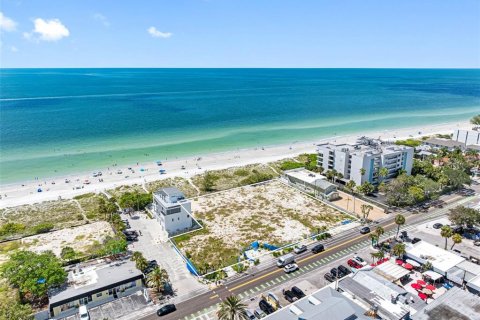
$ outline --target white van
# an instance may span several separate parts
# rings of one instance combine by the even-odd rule
[[[293,263],[295,260],[295,256],[291,253],[284,255],[280,257],[279,258],[277,262],[277,266],[279,267],[283,267],[287,265],[288,264]]]
[[[87,307],[83,305],[82,304],[79,308],[79,315],[81,320],[90,320],[90,319]]]

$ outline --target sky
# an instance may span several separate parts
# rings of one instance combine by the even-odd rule
[[[396,1],[374,0],[130,0],[47,0],[2,0],[0,6],[0,68],[67,67],[267,67],[381,68],[480,68],[480,0],[408,0]]]

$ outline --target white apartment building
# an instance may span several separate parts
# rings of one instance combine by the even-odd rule
[[[378,184],[381,180],[379,176],[379,170],[383,167],[388,168],[388,175],[383,179],[386,181],[396,176],[399,170],[405,170],[406,174],[411,174],[413,163],[414,148],[406,146],[392,145],[384,146],[377,142],[370,140],[370,144],[365,144],[365,138],[362,142],[354,145],[348,144],[340,144],[338,145],[327,143],[317,145],[318,158],[317,165],[324,168],[325,171],[331,170],[335,170],[343,175],[343,181],[353,180],[358,186],[368,181],[373,184]],[[360,173],[362,168],[364,169],[364,174]]]
[[[153,194],[153,210],[155,217],[165,231],[171,236],[190,229],[193,222],[191,214],[191,202],[185,198],[184,194],[179,189],[172,187],[167,188],[162,188]]]
[[[476,145],[480,145],[480,131],[478,130],[458,130],[458,129],[454,131],[452,138],[452,140],[457,141],[462,143],[466,146]]]

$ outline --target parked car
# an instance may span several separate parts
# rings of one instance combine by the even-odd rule
[[[270,314],[274,312],[274,309],[266,300],[262,299],[259,302],[259,306],[262,311],[266,314]]]
[[[287,273],[293,272],[299,269],[298,265],[294,263],[293,263],[286,265],[284,268],[284,272]]]
[[[434,229],[438,229],[442,228],[443,224],[439,223],[435,223],[434,225],[433,223],[433,227]]]
[[[349,259],[347,262],[347,264],[351,267],[358,269],[362,268],[363,266],[359,263],[356,261],[352,259]]]
[[[324,276],[325,280],[329,281],[330,282],[336,281],[335,280],[335,276],[333,275],[329,272],[325,273]]]
[[[421,239],[416,237],[414,238],[413,238],[411,243],[414,244],[420,242],[421,240]]]
[[[314,246],[311,250],[312,252],[316,254],[317,253],[324,251],[325,249],[323,244],[318,244]]]
[[[157,310],[157,315],[159,316],[163,316],[171,313],[177,310],[174,304],[169,304],[167,305],[166,305]]]
[[[371,233],[370,232],[370,228],[368,227],[364,227],[360,229],[360,233],[363,234]]]
[[[249,320],[255,320],[256,318],[254,314],[249,310],[247,310],[249,309],[245,310],[245,313]]]
[[[353,256],[352,260],[358,263],[363,266],[367,265],[367,262],[359,256],[355,255],[356,256]]]
[[[155,268],[158,267],[158,264],[156,260],[152,260],[148,261],[148,266],[151,267]]]
[[[330,272],[332,275],[332,276],[340,278],[344,277],[345,275],[342,271],[337,268],[332,268],[330,271]]]
[[[257,319],[261,319],[266,317],[267,316],[260,308],[256,308],[258,309],[255,309],[254,314],[255,315]]]
[[[307,251],[307,246],[305,245],[300,245],[302,246],[298,246],[294,248],[294,252],[297,254],[299,254],[303,252]]]
[[[79,307],[79,315],[81,320],[90,320],[90,316],[88,310],[86,306],[83,305]]]
[[[305,295],[303,291],[297,287],[295,286],[293,286],[291,290],[293,294],[295,294],[299,299],[305,297]]]
[[[283,294],[286,300],[290,302],[293,302],[299,299],[297,297],[291,290],[287,290],[283,292]]]
[[[473,244],[475,245],[473,246],[480,246],[480,240],[475,240]]]
[[[342,265],[339,265],[338,268],[338,270],[342,272],[345,275],[347,275],[351,273],[351,271],[346,267]]]

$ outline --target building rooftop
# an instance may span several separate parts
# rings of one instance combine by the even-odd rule
[[[284,174],[298,179],[307,183],[314,184],[318,180],[324,180],[327,178],[326,177],[322,175],[308,170],[304,168],[297,168],[299,169],[294,169],[285,171]]]
[[[427,260],[432,264],[434,268],[439,270],[445,273],[448,270],[454,267],[460,263],[465,260],[465,259],[455,254],[443,249],[424,241],[421,241],[413,245],[408,244],[406,248],[406,253],[413,258],[415,257],[419,258],[423,260]]]
[[[349,151],[348,152],[352,155],[362,156],[365,155],[391,154],[404,150],[414,149],[410,147],[401,145],[392,145],[370,144],[333,144],[328,142],[326,143],[318,144],[317,147],[321,147],[326,148],[332,150],[337,150],[345,152]]]
[[[164,203],[169,204],[175,204],[178,202],[182,202],[187,201],[185,198],[184,194],[180,190],[175,187],[168,187],[160,189],[154,193],[154,197],[155,197],[160,200]]]
[[[413,315],[412,320],[476,320],[480,319],[480,308],[479,297],[455,287],[453,287],[444,294],[433,301],[420,311]]]
[[[60,289],[52,290],[50,293],[49,301],[50,305],[97,290],[134,278],[143,278],[143,274],[135,267],[135,263],[125,258],[124,260],[111,261],[90,265],[81,265],[75,268],[68,273],[68,283]]]
[[[266,317],[265,319],[272,320],[319,320],[323,319],[334,320],[365,320],[370,318],[364,316],[365,310],[355,303],[330,287],[328,286],[319,290],[311,295],[301,299],[291,305],[284,308]]]
[[[480,265],[478,265],[466,260],[461,262],[451,269],[447,270],[447,277],[451,280],[461,284],[463,280],[468,281],[474,278],[480,274]]]
[[[373,271],[381,276],[386,279],[393,282],[401,278],[410,273],[411,272],[406,269],[402,267],[401,267],[390,261],[387,261],[377,266],[373,269]]]
[[[461,148],[465,146],[465,144],[461,142],[455,141],[450,139],[434,138],[430,138],[424,141],[426,142],[424,143],[429,144],[443,146],[448,148],[452,148],[457,147]]]

